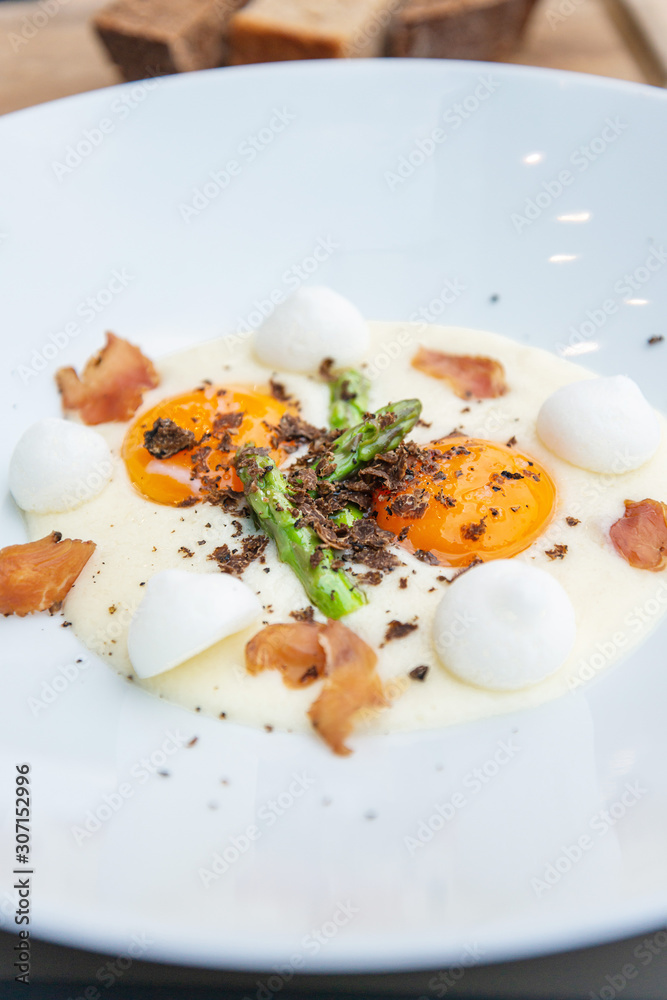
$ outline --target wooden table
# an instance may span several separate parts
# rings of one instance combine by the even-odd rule
[[[106,0],[48,0],[45,7],[56,12],[50,15],[36,2],[0,2],[0,114],[61,97],[111,85],[121,80],[90,27],[91,16]],[[560,68],[643,82],[656,82],[634,56],[611,16],[604,0],[541,0],[522,46],[509,61],[522,64]]]

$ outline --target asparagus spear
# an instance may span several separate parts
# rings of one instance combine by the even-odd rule
[[[369,406],[370,381],[356,369],[348,368],[340,371],[330,383],[330,407],[329,416],[330,424],[333,428],[344,430],[359,423],[364,418]],[[350,526],[364,515],[356,505],[349,504],[332,519],[338,523]]]
[[[311,602],[330,618],[337,619],[357,609],[366,603],[365,595],[356,588],[344,572],[331,568],[335,555],[331,549],[321,547],[321,542],[314,530],[308,526],[297,527],[299,514],[292,505],[286,480],[269,457],[258,453],[256,449],[249,447],[238,453],[235,463],[236,470],[243,484],[247,500],[260,526],[275,541],[280,559],[291,567],[301,582]],[[263,472],[255,484],[256,466]],[[249,464],[243,461],[250,455],[256,460]],[[320,561],[311,559],[319,548]]]
[[[244,492],[260,526],[275,541],[280,560],[291,566],[301,582],[311,602],[330,618],[337,619],[361,607],[366,601],[365,595],[355,587],[344,572],[331,568],[336,554],[329,548],[323,547],[315,531],[307,525],[297,526],[299,517],[291,502],[287,482],[272,460],[250,445],[238,453],[235,462],[236,470],[244,486]],[[323,478],[332,482],[342,480],[373,460],[378,454],[395,449],[418,420],[422,404],[417,400],[405,400],[388,406],[343,433],[334,443],[333,450],[335,469]],[[363,514],[356,508],[350,505],[336,516],[340,524],[351,524]]]
[[[363,512],[355,505],[351,504],[347,504],[343,509],[336,514],[331,516],[333,520],[340,525],[350,527],[358,520],[363,519]]]
[[[372,461],[379,454],[395,449],[416,423],[421,413],[421,402],[415,398],[386,406],[380,409],[372,416],[345,431],[334,443],[332,450],[335,469],[321,478],[327,481],[336,482],[344,479]],[[389,416],[396,418],[388,424],[383,418]]]
[[[363,374],[354,369],[343,369],[330,384],[330,423],[333,428],[344,429],[359,423],[363,418],[368,409],[370,382]]]

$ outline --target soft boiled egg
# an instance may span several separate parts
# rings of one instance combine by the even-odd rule
[[[194,391],[167,398],[140,415],[129,428],[123,444],[122,453],[129,476],[136,489],[148,499],[161,504],[179,505],[201,497],[202,475],[215,479],[217,488],[229,487],[241,493],[243,488],[232,466],[235,447],[248,443],[267,448],[278,464],[284,460],[286,451],[271,446],[272,432],[290,408],[288,404],[254,387],[203,385]],[[145,436],[158,420],[171,420],[180,428],[193,434],[195,443],[166,458],[155,457],[145,446]]]
[[[371,380],[369,409],[409,397],[421,400],[423,421],[409,435],[423,449],[431,449],[428,467],[416,468],[397,496],[375,496],[379,524],[395,532],[397,566],[377,583],[372,567],[352,563],[349,570],[368,602],[342,621],[376,652],[378,672],[393,698],[392,706],[362,723],[371,732],[407,731],[453,725],[534,706],[568,692],[635,646],[667,608],[667,584],[627,564],[609,543],[599,519],[621,517],[625,498],[667,497],[667,437],[663,417],[655,416],[663,435],[653,459],[619,477],[586,470],[557,455],[537,433],[537,416],[544,401],[565,386],[591,386],[590,372],[557,356],[488,332],[415,323],[370,323],[370,346],[361,354]],[[66,614],[78,636],[111,667],[162,698],[216,718],[256,726],[310,733],[309,711],[320,682],[300,690],[286,688],[276,670],[250,676],[245,668],[244,645],[261,626],[307,618],[314,612],[291,567],[279,561],[273,541],[242,572],[242,582],[261,605],[261,616],[247,626],[235,615],[233,632],[194,653],[224,623],[224,599],[214,612],[208,596],[195,594],[201,576],[227,587],[216,550],[238,555],[257,527],[242,512],[204,502],[199,476],[220,476],[220,486],[239,487],[230,465],[234,447],[249,441],[268,448],[280,463],[287,458],[272,446],[273,431],[291,404],[273,398],[268,385],[277,368],[304,421],[322,427],[327,421],[330,390],[312,371],[288,374],[272,360],[260,360],[251,337],[232,346],[222,337],[156,361],[162,381],[132,422],[100,425],[95,429],[126,462],[115,462],[113,479],[99,495],[77,509],[58,514],[28,514],[29,536],[36,540],[57,529],[66,537],[95,539],[98,548],[67,599]],[[418,345],[449,353],[494,358],[504,366],[508,391],[498,398],[460,400],[444,382],[410,366]],[[150,585],[164,571],[187,574],[187,589],[173,588],[169,602],[154,604],[154,635],[192,625],[176,655],[189,657],[173,670],[170,650],[154,665],[128,655],[128,628]],[[144,438],[159,418],[192,431],[195,445],[162,460],[146,450]],[[433,632],[448,599],[452,636],[474,617],[460,656]],[[424,508],[419,517],[410,517],[399,501],[403,492]],[[227,416],[228,442],[215,437],[215,419]],[[571,606],[577,610],[577,635],[567,656],[571,622]],[[493,675],[479,672],[487,654],[493,658]],[[484,562],[448,582],[476,556]],[[315,351],[333,355],[335,337]],[[206,610],[206,629],[199,630],[198,607]],[[565,592],[569,602],[548,597]]]
[[[555,485],[544,467],[536,461],[508,446],[489,441],[462,437],[453,437],[431,444],[431,461],[417,470],[416,476],[399,495],[378,494],[376,501],[377,520],[380,526],[395,533],[402,545],[412,552],[430,553],[446,566],[466,565],[475,557],[486,559],[509,558],[529,547],[544,530],[553,514],[556,497]]]

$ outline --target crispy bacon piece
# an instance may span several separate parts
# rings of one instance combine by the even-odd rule
[[[647,499],[637,502],[626,500],[624,516],[614,523],[610,530],[610,537],[617,551],[631,566],[656,572],[667,567],[667,505],[659,501]]]
[[[480,398],[495,398],[507,393],[504,369],[501,363],[494,359],[478,356],[454,355],[426,348],[421,346],[412,360],[412,366],[428,375],[447,381],[454,393],[461,399]]]
[[[307,713],[314,727],[335,753],[342,756],[350,754],[350,750],[344,742],[353,730],[356,718],[364,709],[381,708],[388,705],[381,681],[376,672],[377,657],[374,651],[358,636],[338,621],[329,621],[320,633],[319,640],[326,654],[326,676],[322,691]]]
[[[388,705],[381,681],[376,672],[377,655],[361,638],[341,623],[330,620],[327,624],[304,621],[266,626],[246,645],[246,667],[254,675],[267,668],[280,669],[285,685],[300,688],[324,676],[323,689],[307,713],[314,727],[336,754],[347,755],[351,752],[344,742],[353,730],[357,718],[364,710],[382,708]]]
[[[0,550],[0,614],[6,616],[14,614],[22,617],[33,612],[48,610],[52,613],[60,609],[62,603],[96,547],[95,542],[67,539],[63,540],[60,533],[55,532],[35,542],[10,546]]]
[[[129,419],[141,404],[144,390],[158,386],[159,378],[153,365],[136,346],[108,331],[106,347],[88,360],[80,378],[72,367],[60,368],[56,374],[56,382],[62,397],[64,410],[77,410],[85,424],[94,425],[110,421],[123,421]]]
[[[249,641],[246,647],[246,668],[252,674],[256,674],[263,670],[271,668],[280,670],[285,684],[290,687],[299,688],[312,683],[325,673],[325,653],[319,641],[320,631],[325,626],[312,622],[296,622],[266,626]]]

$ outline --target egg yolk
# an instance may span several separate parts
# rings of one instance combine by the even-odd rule
[[[474,557],[484,560],[511,557],[524,550],[539,536],[552,516],[556,494],[554,483],[546,471],[535,461],[507,446],[479,439],[454,438],[428,446],[430,456],[415,468],[415,475],[405,490],[395,493],[379,492],[375,501],[378,525],[396,534],[400,542],[411,552],[430,552],[441,564],[455,567],[469,564]]]
[[[218,489],[230,488],[242,493],[243,487],[233,467],[236,448],[247,443],[266,448],[278,465],[285,459],[287,451],[272,446],[271,439],[282,416],[292,410],[287,404],[251,387],[219,387],[206,385],[192,392],[164,400],[138,417],[128,430],[122,448],[122,455],[130,478],[136,489],[147,498],[159,504],[176,506],[201,496],[202,490],[201,476],[211,477]],[[159,418],[173,421],[178,427],[195,433],[196,444],[161,460],[150,453],[144,443],[144,436]],[[238,417],[225,425],[224,420],[215,426],[216,418],[238,413],[242,415],[240,422]]]

